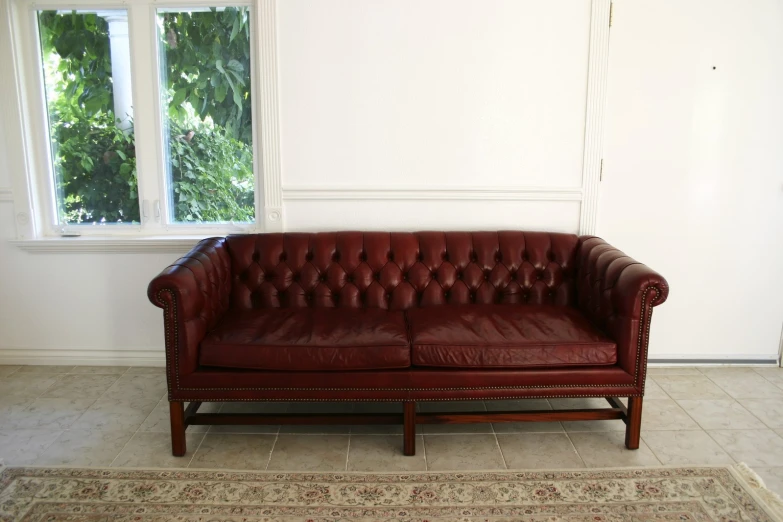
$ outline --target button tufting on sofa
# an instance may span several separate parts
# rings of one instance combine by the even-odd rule
[[[149,283],[148,298],[164,310],[164,331],[174,454],[184,454],[184,401],[191,401],[190,414],[204,401],[329,400],[356,401],[405,401],[405,450],[410,450],[416,422],[434,422],[415,410],[415,401],[466,399],[478,400],[563,397],[630,397],[628,407],[548,414],[560,420],[626,419],[626,447],[638,447],[652,306],[665,302],[669,289],[663,277],[596,237],[542,232],[432,232],[345,232],[239,235],[205,240]],[[442,416],[448,422],[460,422],[459,414]],[[517,420],[537,420],[541,413],[522,416]]]

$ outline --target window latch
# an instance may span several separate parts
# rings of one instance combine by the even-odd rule
[[[160,222],[161,213],[160,208],[160,202],[159,200],[155,200],[154,207],[154,212],[155,220],[156,222]]]
[[[149,206],[149,200],[145,199],[144,199],[142,203],[142,215],[143,217],[145,222],[149,220],[150,215]]]

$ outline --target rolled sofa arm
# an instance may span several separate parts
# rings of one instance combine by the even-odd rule
[[[208,331],[213,328],[228,307],[231,285],[231,263],[224,238],[210,238],[201,241],[187,254],[168,267],[150,282],[148,289],[148,297],[151,302],[164,310],[164,320],[167,374],[169,378],[169,389],[178,382],[178,375],[192,373],[198,367],[198,346]]]
[[[652,308],[666,301],[669,290],[667,281],[658,273],[629,257],[600,238],[593,236],[581,236],[579,240],[577,297],[580,310],[597,326],[617,343],[619,365],[634,377],[634,385],[643,391],[646,371],[647,356]]]

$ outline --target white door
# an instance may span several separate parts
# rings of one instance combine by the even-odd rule
[[[657,270],[668,279],[671,289],[669,300],[654,312],[650,351],[651,359],[675,358],[777,360],[783,319],[783,29],[783,3],[778,0],[615,0],[610,42],[608,102],[598,233],[627,253]]]

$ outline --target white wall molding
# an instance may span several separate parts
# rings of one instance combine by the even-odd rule
[[[13,202],[13,191],[11,187],[0,187],[0,202]]]
[[[27,87],[25,63],[37,64],[21,41],[29,35],[30,25],[29,10],[14,0],[0,0],[0,48],[6,52],[0,52],[0,69],[12,75],[10,80],[0,83],[0,111],[4,116],[4,124],[5,143],[6,157],[14,199],[14,219],[17,239],[35,238],[38,232],[39,218],[35,211],[37,186],[27,177],[32,167],[31,158],[39,155],[30,153],[35,149],[33,137],[42,135],[33,128],[34,118],[24,110],[31,99],[43,100],[43,94]]]
[[[165,367],[165,352],[163,346],[158,349],[136,348],[117,350],[90,348],[56,349],[44,349],[25,347],[0,347],[0,365],[84,365],[97,366],[101,365],[110,366],[146,366]]]
[[[258,90],[260,95],[257,104],[257,113],[260,113],[260,134],[263,188],[263,216],[264,230],[268,232],[279,232],[283,230],[283,212],[281,182],[280,133],[278,89],[277,40],[277,0],[257,0],[258,45],[258,60],[259,70],[255,77],[260,84]]]
[[[480,186],[476,187],[347,187],[283,187],[282,194],[283,201],[306,200],[326,201],[341,200],[463,200],[486,201],[496,200],[513,201],[582,201],[582,189],[578,187],[560,188],[524,188],[518,187]]]
[[[580,234],[595,234],[598,210],[599,186],[601,174],[603,149],[603,133],[604,111],[608,79],[609,30],[611,0],[592,0],[588,69],[583,169],[582,181],[583,197],[580,219]]]
[[[88,254],[168,253],[173,254],[185,254],[202,239],[200,238],[155,237],[141,238],[100,237],[81,236],[83,237],[56,237],[31,240],[12,240],[10,243],[27,252],[39,254],[61,254],[65,253]]]

